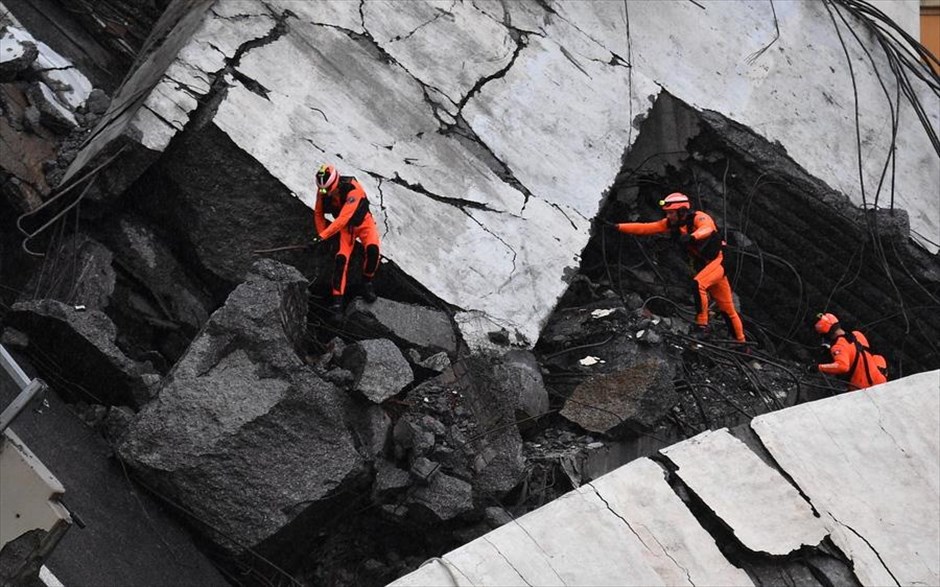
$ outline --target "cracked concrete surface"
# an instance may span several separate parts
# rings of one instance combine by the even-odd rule
[[[856,575],[863,584],[940,584],[940,498],[940,459],[940,401],[936,392],[940,383],[940,372],[934,371],[914,375],[894,382],[756,418],[751,425],[771,455],[802,489],[831,533],[833,541],[854,563]]]
[[[714,110],[783,145],[811,173],[861,203],[854,141],[832,141],[839,136],[854,136],[854,108],[843,54],[826,13],[818,4],[789,3],[775,11],[781,35],[770,50],[757,55],[775,34],[768,2],[503,2],[496,0],[318,2],[260,1],[206,3],[206,17],[170,33],[166,51],[150,55],[143,65],[164,76],[148,86],[151,70],[124,92],[129,100],[144,91],[146,107],[130,109],[131,126],[153,159],[199,110],[257,161],[277,180],[309,205],[313,203],[312,173],[317,164],[328,160],[359,179],[374,198],[380,182],[399,177],[402,186],[383,185],[378,222],[387,228],[382,252],[443,301],[481,319],[462,320],[461,330],[471,347],[485,346],[486,330],[504,328],[531,344],[566,286],[564,276],[588,242],[590,225],[635,139],[634,121],[646,115],[663,89],[695,108]],[[932,252],[940,240],[936,202],[920,197],[940,187],[940,167],[908,107],[902,109],[896,162],[897,203],[911,213],[912,236]],[[862,135],[870,154],[861,172],[865,185],[877,185],[887,133],[876,132],[886,112],[878,80],[869,68],[856,67]],[[69,172],[76,173],[102,148],[95,142]],[[498,212],[486,214],[454,210],[464,202]],[[104,142],[114,139],[124,127],[100,130]],[[926,98],[931,123],[940,126],[932,98]],[[729,43],[728,23],[737,31],[749,31]],[[407,186],[420,186],[427,197],[416,197]],[[864,55],[855,45],[849,54]]]
[[[723,429],[704,432],[688,440],[662,450],[663,454],[678,467],[677,475],[732,530],[739,541],[751,551],[783,556],[795,551],[804,546],[817,546],[828,534],[823,524],[814,515],[811,507],[779,472],[767,465],[741,441]]]
[[[726,431],[707,432],[660,452],[679,466],[678,474],[748,549],[771,554],[762,564],[772,565],[817,551],[831,557],[831,547],[816,547],[828,537],[846,555],[862,585],[937,584],[940,546],[940,404],[937,393],[940,371],[931,371],[855,393],[849,393],[756,417],[750,424],[780,469],[775,469]],[[667,480],[663,467],[643,457],[605,475],[395,581],[392,585],[695,585],[751,585],[755,579],[729,561],[716,540],[727,540],[711,534]]]

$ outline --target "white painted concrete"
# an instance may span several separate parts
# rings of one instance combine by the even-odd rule
[[[752,585],[747,575],[724,559],[713,540],[697,523],[667,483],[663,469],[648,459],[639,459],[534,511],[452,552],[393,583],[397,587],[408,585],[453,585],[455,581],[461,585]]]
[[[856,392],[844,394],[755,418],[751,425],[778,464],[790,475],[820,514],[832,534],[833,541],[854,561],[856,574],[864,585],[940,585],[940,413],[940,371],[932,371]]]
[[[833,21],[823,3],[701,0],[602,2],[575,0],[552,2],[550,12],[538,3],[485,0],[407,2],[247,1],[215,3],[132,122],[147,147],[160,152],[184,124],[208,85],[239,47],[270,32],[275,14],[288,15],[285,35],[245,52],[236,69],[268,90],[263,97],[229,76],[230,88],[213,122],[307,204],[313,203],[313,169],[323,161],[337,163],[343,173],[357,175],[380,210],[384,254],[443,300],[466,311],[460,329],[472,347],[486,347],[486,324],[517,332],[520,343],[531,345],[565,287],[566,268],[576,266],[589,235],[588,228],[637,133],[632,124],[664,89],[695,108],[713,110],[747,125],[769,141],[778,141],[798,164],[860,205],[886,204],[892,198],[885,187],[875,193],[890,150],[890,106],[871,62],[850,32],[840,27],[854,71],[857,96]],[[894,204],[909,211],[913,238],[932,253],[940,244],[940,162],[910,107],[902,104],[895,156],[885,186],[895,185]],[[940,98],[915,81],[932,126],[940,130]],[[458,111],[482,147],[441,132],[454,123]],[[485,162],[494,156],[515,181],[506,181]],[[879,51],[871,51],[875,66],[886,75],[889,70]],[[857,168],[856,107],[863,165]],[[883,76],[892,98],[895,86]],[[118,136],[106,129],[103,141]],[[76,168],[90,159],[80,155]]]
[[[734,533],[737,539],[752,551],[784,556],[804,546],[817,546],[828,534],[826,528],[814,514],[811,507],[779,472],[766,464],[745,444],[723,429],[716,431],[707,431],[687,440],[660,451],[678,467],[677,474]]]

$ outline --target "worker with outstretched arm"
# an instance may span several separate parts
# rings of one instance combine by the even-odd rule
[[[316,242],[323,241],[336,236],[340,239],[331,285],[332,301],[329,310],[335,315],[341,315],[349,262],[356,239],[361,242],[365,250],[363,269],[363,298],[370,303],[375,301],[376,296],[372,282],[378,266],[380,257],[378,230],[369,208],[369,201],[363,188],[356,178],[351,176],[340,176],[335,166],[331,164],[322,164],[315,175],[317,194],[314,212],[314,220],[317,233]],[[332,223],[326,219],[326,213],[334,217]]]
[[[744,343],[745,339],[743,325],[734,305],[732,291],[723,266],[723,252],[724,243],[712,218],[704,212],[693,209],[687,195],[677,192],[669,195],[659,203],[666,217],[656,222],[613,224],[619,232],[634,235],[649,235],[669,233],[690,257],[695,271],[692,286],[694,303],[696,308],[695,329],[697,335],[704,336],[709,333],[708,320],[709,293],[727,319],[729,330],[737,342]]]
[[[841,326],[837,317],[830,313],[818,314],[814,327],[817,333],[827,338],[832,362],[817,365],[818,371],[825,374],[840,376],[847,380],[848,392],[887,382],[887,364],[884,357],[872,353],[867,339],[863,333],[857,330],[848,333]]]

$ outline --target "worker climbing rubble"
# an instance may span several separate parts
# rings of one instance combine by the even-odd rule
[[[818,371],[825,374],[843,376],[848,384],[848,392],[886,382],[887,365],[884,357],[871,352],[868,341],[864,334],[857,330],[847,333],[841,326],[837,317],[830,313],[818,314],[814,327],[817,333],[826,337],[832,362],[817,365]]]
[[[708,322],[709,293],[727,319],[729,331],[738,343],[746,343],[742,322],[734,305],[732,291],[723,266],[723,251],[724,243],[712,218],[704,212],[693,209],[687,195],[677,192],[669,195],[658,203],[666,217],[656,222],[613,224],[619,232],[635,235],[648,235],[670,233],[674,241],[688,253],[694,273],[692,280],[692,293],[696,309],[695,332],[696,336],[705,337],[710,333]]]
[[[331,284],[332,301],[329,310],[336,316],[341,316],[350,258],[357,238],[365,248],[363,267],[363,298],[369,302],[375,302],[376,296],[372,282],[378,266],[380,255],[379,247],[380,241],[378,230],[369,208],[369,201],[363,188],[356,178],[351,176],[340,176],[335,166],[331,164],[322,164],[316,173],[317,196],[314,213],[314,218],[317,235],[314,242],[321,242],[338,235],[339,243]],[[331,223],[324,217],[328,212],[334,219]]]

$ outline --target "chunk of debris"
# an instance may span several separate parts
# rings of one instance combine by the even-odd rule
[[[388,339],[371,339],[357,342],[346,347],[341,358],[342,365],[354,375],[352,387],[374,403],[380,403],[398,393],[413,381],[414,375],[409,364],[395,344]]]
[[[673,365],[661,359],[647,358],[631,367],[613,373],[595,376],[578,385],[560,413],[564,417],[588,430],[615,437],[634,432],[650,430],[680,400],[672,385]]]

